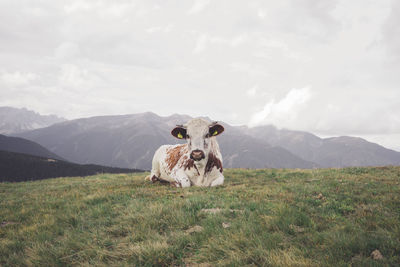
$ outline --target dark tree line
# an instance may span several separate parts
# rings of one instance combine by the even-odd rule
[[[16,182],[61,177],[86,176],[102,173],[126,173],[139,172],[142,170],[109,167],[91,164],[84,165],[76,164],[64,161],[45,158],[24,154],[5,151],[0,151],[0,182]]]

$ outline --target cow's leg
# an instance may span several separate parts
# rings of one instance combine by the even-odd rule
[[[216,179],[212,181],[210,186],[215,186],[222,185],[224,181],[224,176],[221,174],[220,174],[217,179]]]
[[[156,172],[151,171],[151,173],[148,177],[148,180],[152,181],[154,183],[158,181],[163,182],[161,181],[164,181],[159,178],[159,174],[157,175],[156,176]]]
[[[161,149],[158,149],[153,157],[152,163],[152,167],[150,175],[146,177],[146,180],[149,180],[153,182],[154,183],[158,181],[162,181],[159,178],[161,174],[160,167],[160,161],[161,153]]]
[[[183,188],[192,186],[190,180],[183,170],[179,169],[181,170],[177,170],[176,173],[173,174],[175,175],[171,175],[175,182],[171,182],[171,184],[175,185],[177,187],[181,187]]]

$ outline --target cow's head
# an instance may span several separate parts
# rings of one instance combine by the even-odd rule
[[[170,132],[173,136],[179,139],[186,139],[188,143],[188,147],[190,154],[190,158],[196,161],[199,161],[205,158],[208,154],[210,150],[210,140],[224,131],[224,127],[216,122],[210,123],[206,120],[199,118],[190,120],[186,125],[178,125]]]

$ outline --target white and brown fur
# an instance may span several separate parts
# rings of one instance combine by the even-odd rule
[[[176,126],[170,133],[177,138],[187,140],[187,144],[171,145],[163,145],[156,151],[154,157],[153,156],[151,175],[145,178],[152,181],[168,182],[178,187],[203,186],[215,186],[223,184],[224,180],[222,162],[222,158],[216,138],[217,135],[221,134],[224,130],[223,126],[215,122],[211,123],[201,118],[191,119],[186,125]]]

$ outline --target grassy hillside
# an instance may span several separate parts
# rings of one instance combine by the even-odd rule
[[[29,182],[0,184],[0,266],[23,265],[46,266],[88,265],[157,266],[319,266],[394,266],[400,264],[400,167],[307,170],[250,170],[234,169],[225,171],[226,185],[215,188],[197,188],[181,189],[144,182],[144,174],[105,174],[82,178],[62,178]],[[371,253],[377,249],[382,255],[383,259],[373,259]]]

